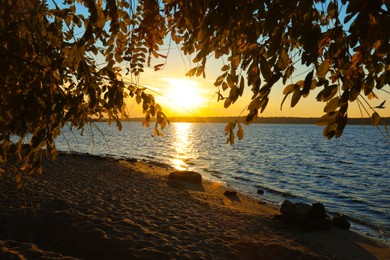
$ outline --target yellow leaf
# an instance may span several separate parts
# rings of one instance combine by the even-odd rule
[[[318,78],[321,79],[325,78],[326,75],[329,69],[330,65],[328,61],[326,60],[324,61],[323,61],[321,65],[319,67],[317,73]]]
[[[235,123],[233,122],[229,122],[226,126],[224,130],[226,135],[232,131],[233,131],[233,130],[235,127]]]
[[[144,120],[142,124],[146,127],[149,128],[150,126],[150,122],[145,120]]]
[[[239,122],[237,122],[238,129],[237,134],[238,139],[241,140],[244,138],[244,132],[243,128]]]
[[[289,93],[293,92],[293,91],[295,88],[295,84],[291,84],[287,85],[283,91],[283,95],[289,94]]]
[[[328,113],[331,112],[335,111],[339,105],[339,101],[340,99],[339,97],[335,97],[329,101],[324,108],[324,112]]]
[[[232,101],[230,98],[230,97],[226,99],[224,103],[224,107],[227,108],[231,105]]]
[[[378,113],[376,112],[375,111],[372,115],[371,119],[371,123],[373,126],[377,126],[380,120],[380,117]]]
[[[101,29],[103,29],[104,26],[106,22],[106,19],[103,12],[101,7],[99,8],[97,8],[97,12],[98,12],[97,16],[97,20],[96,21],[95,26]]]
[[[229,132],[229,136],[227,140],[226,144],[230,143],[232,146],[234,143],[234,134],[232,130]]]
[[[293,107],[297,104],[300,99],[301,95],[301,90],[298,88],[296,88],[293,94],[291,101],[291,107]]]

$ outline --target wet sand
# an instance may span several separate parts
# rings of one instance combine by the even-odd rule
[[[153,162],[130,160],[118,160],[86,155],[60,154],[56,161],[45,161],[42,175],[33,177],[22,190],[17,190],[11,167],[0,177],[0,259],[135,259],[169,259],[173,258],[186,259],[314,259],[390,259],[390,246],[383,243],[354,232],[334,228],[326,231],[304,231],[296,227],[284,224],[273,218],[280,213],[276,206],[259,201],[241,194],[235,197],[227,197],[222,194],[231,188],[204,180],[201,185],[168,181],[168,175],[173,169],[167,165]]]

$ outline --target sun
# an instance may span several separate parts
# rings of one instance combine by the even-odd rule
[[[174,106],[176,110],[185,110],[190,111],[195,110],[201,106],[203,102],[201,96],[200,88],[199,84],[195,81],[184,79],[169,78],[165,78],[165,80],[168,84],[167,87],[167,91],[165,95],[164,95],[166,100],[170,107]]]

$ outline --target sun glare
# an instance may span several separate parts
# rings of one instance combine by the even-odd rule
[[[165,96],[168,102],[170,107],[174,106],[177,109],[182,110],[186,110],[190,111],[195,110],[202,105],[202,100],[199,87],[199,83],[186,79],[165,78],[168,84],[167,89]]]

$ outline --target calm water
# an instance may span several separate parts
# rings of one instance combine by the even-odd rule
[[[250,195],[278,203],[286,199],[304,202],[323,202],[328,212],[347,214],[351,218],[355,229],[381,238],[388,241],[390,236],[390,146],[383,138],[377,129],[370,126],[348,126],[340,139],[328,141],[322,137],[322,127],[311,125],[257,125],[244,126],[246,138],[233,146],[225,144],[226,140],[224,133],[225,124],[204,124],[176,123],[164,130],[165,137],[151,137],[152,129],[143,128],[140,123],[131,123],[125,122],[121,133],[113,126],[108,126],[105,122],[93,125],[81,135],[76,130],[64,129],[64,135],[56,141],[58,150],[84,152],[100,155],[109,155],[113,157],[147,159],[171,164],[178,169],[188,169],[197,171],[207,178],[223,182]],[[256,194],[258,189],[265,190],[264,196]]]

